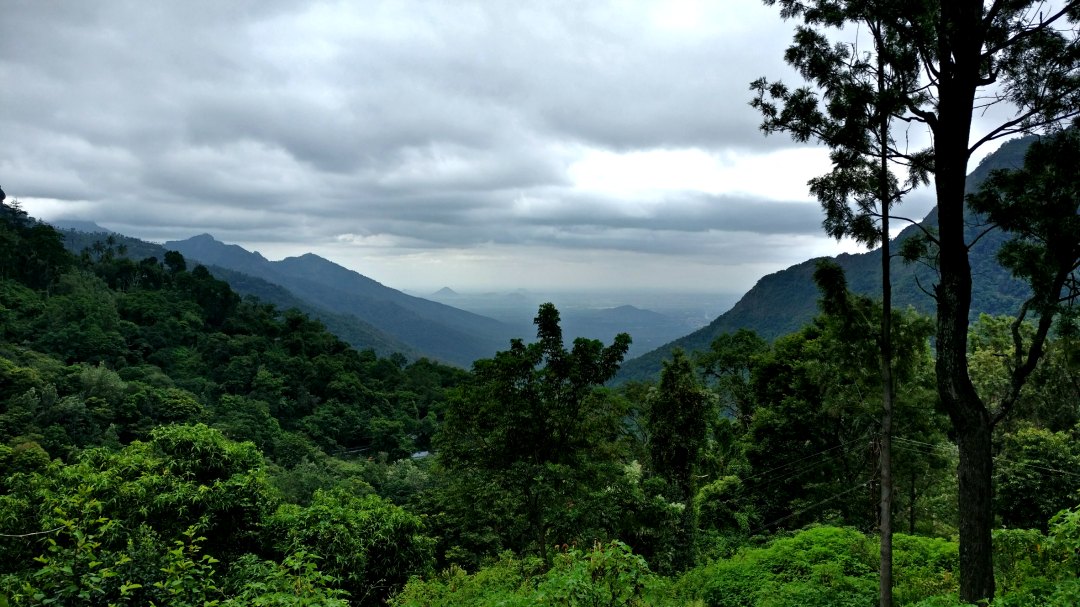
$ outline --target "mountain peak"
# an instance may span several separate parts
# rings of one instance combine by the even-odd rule
[[[208,232],[180,241],[171,241],[164,243],[164,247],[169,250],[175,250],[181,253],[186,257],[207,264],[217,265],[229,268],[240,266],[250,269],[252,265],[269,263],[259,252],[250,252],[237,244],[227,244],[218,240]]]
[[[89,233],[112,233],[112,231],[97,224],[91,221],[85,220],[56,220],[49,223],[55,228],[62,230],[72,230]]]
[[[314,262],[319,263],[327,263],[332,264],[335,263],[314,253],[309,252],[296,256],[289,257],[284,260],[293,260],[306,262],[310,263]]]
[[[455,297],[459,295],[456,291],[447,286],[446,286],[433,293],[433,296],[444,297]]]
[[[704,327],[623,364],[615,381],[654,378],[659,375],[663,361],[677,347],[689,352],[705,351],[717,336],[749,328],[768,340],[796,331],[812,319],[817,312],[818,289],[812,279],[817,259],[811,259],[763,277],[729,310]],[[994,315],[1013,313],[1027,296],[1027,287],[997,263],[996,252],[1007,236],[998,231],[981,238],[972,233],[967,236],[974,243],[969,256],[973,274],[981,278],[973,285],[971,314],[974,319],[981,311]],[[910,306],[924,314],[934,314],[934,303],[924,290],[924,285],[932,284],[935,276],[923,274],[924,269],[917,264],[906,264],[896,258],[890,266],[894,309]],[[837,255],[834,260],[846,271],[850,291],[879,298],[881,287],[881,249],[867,252]],[[988,156],[967,176],[967,191],[973,191],[992,170],[1014,168],[1021,165],[1024,153],[1033,138],[1019,138],[1005,143],[996,151]],[[892,242],[900,242],[920,229],[916,226],[907,226]],[[937,221],[937,207],[932,208],[921,223],[933,226]]]

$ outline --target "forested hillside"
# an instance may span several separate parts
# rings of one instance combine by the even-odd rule
[[[104,241],[75,257],[62,246],[62,234],[26,216],[17,206],[0,206],[0,445],[3,595],[19,604],[204,604],[190,598],[204,592],[245,606],[293,590],[296,582],[331,603],[349,587],[357,604],[370,604],[426,566],[431,541],[420,535],[421,520],[376,494],[375,487],[396,486],[383,495],[408,494],[409,454],[428,449],[448,387],[461,382],[464,372],[422,359],[409,364],[401,354],[382,359],[370,351],[356,351],[300,312],[242,298],[200,266],[190,267],[178,252],[134,260]],[[319,541],[354,542],[338,562],[320,562],[323,571],[336,571],[337,584],[314,569],[317,557],[312,516],[336,531]],[[386,566],[367,582],[352,564],[378,554]],[[253,588],[239,578],[224,579],[225,567],[263,584]],[[398,558],[401,570],[389,578],[389,559]]]
[[[336,313],[300,298],[285,288],[257,277],[210,264],[206,266],[212,275],[228,283],[231,289],[241,296],[253,296],[266,303],[270,303],[283,310],[295,308],[322,322],[335,335],[358,350],[369,349],[384,357],[398,352],[414,360],[423,356],[420,352],[367,322],[349,314]],[[114,253],[122,251],[123,256],[135,261],[141,261],[148,258],[163,259],[167,249],[161,245],[111,232],[90,222],[59,221],[54,224],[61,228],[65,247],[74,254],[79,255],[84,251],[90,256],[103,255],[110,246]]]
[[[876,304],[833,282],[818,287],[825,305],[806,325],[771,342],[745,330],[722,338],[695,361],[680,353],[665,363],[659,383],[603,388],[623,362],[631,336],[564,343],[558,309],[547,303],[537,311],[535,340],[514,340],[467,372],[428,361],[355,350],[300,312],[245,298],[177,252],[134,260],[106,240],[75,256],[63,247],[63,234],[28,217],[16,206],[0,206],[0,595],[14,605],[596,605],[873,605],[876,595],[876,399]],[[1065,337],[1053,339],[1016,412],[995,440],[1000,587],[1009,604],[1065,603],[1080,590],[1076,538],[1080,535],[1077,345]],[[957,584],[955,450],[936,402],[927,317],[910,311],[895,313],[897,359],[896,516],[904,524],[895,544],[899,604],[953,605]],[[991,399],[1008,389],[1009,319],[982,316],[972,329],[972,372],[981,393]]]
[[[676,347],[691,352],[705,351],[718,336],[744,329],[751,330],[768,339],[773,339],[796,330],[815,314],[817,294],[812,277],[817,260],[809,260],[764,277],[729,310],[701,329],[627,362],[618,377],[619,381],[657,377],[662,363]],[[974,237],[986,228],[985,223],[972,216],[968,226],[969,241],[979,240],[971,250],[972,273],[977,277],[972,297],[971,321],[983,313],[993,315],[1016,314],[1028,292],[1024,284],[999,265],[994,256],[1008,237],[999,230],[993,230],[978,240]],[[934,300],[929,294],[937,280],[935,269],[925,264],[907,262],[897,254],[891,263],[894,307],[911,307],[924,314],[934,314]],[[881,281],[880,249],[865,253],[840,255],[832,260],[846,271],[853,292],[880,297]],[[992,170],[1019,168],[1032,138],[1022,138],[1007,142],[986,158],[968,177],[968,191],[974,192]],[[918,234],[919,227],[908,226],[893,240],[893,252],[900,250],[904,242]],[[936,209],[920,222],[927,230],[936,227]],[[903,215],[902,206],[897,213]]]
[[[165,242],[166,249],[176,250],[191,258],[256,277],[284,287],[306,301],[336,313],[354,316],[363,320],[411,348],[443,361],[466,367],[475,359],[490,356],[509,339],[511,331],[507,326],[495,320],[439,303],[408,295],[310,253],[273,262],[235,245],[226,245],[205,234],[182,241]]]

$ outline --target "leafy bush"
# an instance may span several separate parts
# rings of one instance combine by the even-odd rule
[[[650,572],[644,559],[633,553],[626,544],[616,541],[606,544],[597,544],[589,551],[569,549],[555,555],[552,566],[545,572],[541,567],[542,561],[535,558],[520,560],[506,553],[496,562],[483,568],[471,575],[455,566],[430,580],[412,579],[392,602],[395,607],[518,607],[541,605],[554,605],[570,607],[598,606],[625,607],[661,606],[675,604],[663,579]]]
[[[228,590],[230,597],[221,607],[349,607],[345,591],[334,587],[336,579],[318,569],[316,556],[301,550],[286,557],[282,563],[260,560],[253,555],[242,556],[234,566],[230,578],[235,587]]]
[[[894,587],[894,602],[900,605],[919,600],[929,596],[940,595],[957,591],[959,579],[957,575],[959,564],[958,544],[954,541],[937,538],[899,534],[894,534],[893,541]]]
[[[564,605],[568,607],[582,607],[595,605],[634,606],[657,605],[662,600],[660,579],[652,574],[643,558],[632,553],[628,546],[618,541],[605,545],[596,544],[588,553],[571,550],[557,557],[552,568],[538,585],[535,595],[535,601],[541,604]]]
[[[878,546],[876,541],[854,530],[834,527],[816,527],[798,532],[792,536],[775,538],[765,547],[746,547],[730,558],[717,560],[690,571],[677,582],[680,596],[686,601],[700,599],[708,606],[727,607],[798,605],[874,605],[877,601]],[[895,604],[903,604],[955,590],[957,581],[953,574],[957,566],[956,542],[897,534],[894,538]]]
[[[423,525],[419,518],[375,495],[358,497],[339,490],[329,492],[317,491],[310,506],[283,505],[271,518],[268,525],[271,536],[282,553],[288,554],[303,550],[319,556],[327,573],[336,577],[356,605],[377,605],[400,589],[411,576],[428,572],[431,566],[434,541],[422,533]]]

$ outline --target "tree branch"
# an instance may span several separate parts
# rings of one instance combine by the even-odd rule
[[[907,222],[911,225],[913,225],[918,228],[929,241],[936,245],[940,244],[936,237],[919,222],[909,218],[890,214],[890,218],[891,218]]]
[[[991,225],[977,235],[971,242],[967,244],[965,248],[970,251],[977,243],[980,240],[985,236],[993,231],[999,227],[996,225]]]
[[[1074,0],[1069,2],[1058,12],[1042,20],[1035,26],[1022,29],[1013,36],[1007,39],[997,46],[993,47],[988,47],[983,53],[984,58],[990,57],[1015,44],[1021,40],[1049,28],[1053,24],[1064,16],[1080,2]],[[1000,2],[995,2],[995,6],[991,10],[999,7]],[[987,19],[991,19],[991,14],[988,12]],[[990,21],[984,21],[989,25]]]

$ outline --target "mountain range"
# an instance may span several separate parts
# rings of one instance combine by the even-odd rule
[[[223,244],[207,233],[181,241],[164,242],[165,249],[179,251],[186,258],[261,279],[280,286],[303,299],[333,313],[350,315],[363,320],[396,339],[433,358],[467,367],[477,358],[489,357],[507,344],[511,330],[504,323],[450,306],[403,293],[311,253],[271,262],[257,252],[250,252],[236,245]]]
[[[162,257],[167,249],[178,251],[191,261],[200,263],[242,295],[253,295],[282,309],[296,308],[322,321],[331,331],[358,349],[372,349],[383,356],[397,351],[412,359],[424,356],[465,367],[506,347],[511,338],[532,336],[529,294],[517,291],[497,297],[463,296],[447,286],[427,298],[406,294],[311,253],[274,261],[236,245],[222,243],[208,234],[157,245],[110,232],[131,258]],[[812,276],[819,259],[812,259],[764,277],[731,308],[703,327],[688,333],[685,320],[628,305],[562,309],[563,330],[568,339],[579,336],[608,341],[618,332],[629,332],[636,340],[631,354],[645,352],[625,362],[616,381],[654,378],[674,350],[703,351],[721,334],[749,328],[768,340],[798,330],[816,315],[818,295]],[[974,281],[972,314],[1014,314],[1028,291],[997,264],[995,253],[1008,236],[994,229],[987,233],[976,217],[971,217],[968,241],[977,241],[970,253]],[[935,312],[932,291],[936,273],[929,265],[909,264],[897,258],[892,260],[894,304],[928,314]],[[860,254],[844,254],[832,259],[845,270],[851,291],[874,297],[880,295],[880,249]],[[968,190],[975,190],[992,169],[1021,167],[1029,138],[1005,142],[968,176]],[[53,224],[64,231],[66,246],[77,253],[100,239],[108,230],[88,221],[58,221]],[[931,211],[918,225],[907,226],[893,241],[893,250],[922,230],[934,230],[937,211]]]
[[[418,358],[423,355],[419,350],[369,323],[351,314],[335,313],[296,295],[284,287],[253,276],[211,264],[206,267],[216,278],[228,282],[233,290],[243,296],[253,296],[282,310],[295,308],[311,317],[319,320],[334,334],[357,349],[371,349],[381,356],[387,356],[394,353],[401,353],[410,358]],[[124,247],[124,255],[138,261],[152,256],[162,260],[167,249],[160,244],[148,242],[113,232],[92,222],[60,220],[51,223],[63,233],[65,247],[74,252],[78,253],[109,237],[115,242],[115,247]]]
[[[845,270],[850,291],[880,299],[881,287],[881,248],[869,252],[808,260],[762,278],[729,310],[704,327],[625,363],[620,370],[617,381],[650,379],[658,375],[664,361],[677,349],[692,352],[707,350],[718,336],[746,328],[769,340],[795,331],[809,322],[817,313],[818,291],[812,278],[818,261],[829,258]],[[1015,314],[1027,293],[1026,285],[1012,276],[997,263],[996,252],[1009,236],[998,230],[986,231],[986,226],[976,217],[969,215],[967,240],[976,242],[970,251],[973,281],[971,319],[983,313],[994,315]],[[911,307],[924,314],[932,315],[935,311],[935,302],[930,294],[936,281],[935,269],[925,264],[909,263],[895,256],[890,263],[892,278],[894,308]],[[992,170],[1020,168],[1032,137],[1010,140],[983,160],[967,179],[968,192],[974,191]],[[917,225],[909,225],[892,240],[892,251],[899,251],[902,243],[924,229],[933,231],[937,223],[936,207]]]
[[[506,348],[512,338],[530,339],[535,331],[532,320],[540,303],[560,299],[560,295],[530,293],[524,290],[463,296],[447,286],[427,297],[417,297],[391,288],[312,253],[271,262],[257,252],[221,242],[208,234],[160,245],[121,235],[89,221],[57,221],[52,224],[64,232],[66,247],[77,253],[111,237],[115,247],[124,247],[124,255],[136,260],[153,256],[162,259],[167,249],[180,252],[191,264],[200,263],[243,296],[254,296],[281,309],[295,308],[323,322],[329,330],[358,349],[371,349],[384,356],[398,351],[410,359],[426,357],[467,368],[475,359],[489,357]],[[630,305],[583,303],[559,303],[566,341],[579,337],[609,341],[619,332],[630,332],[635,338],[629,355],[646,352],[701,325],[677,312],[660,313]]]

